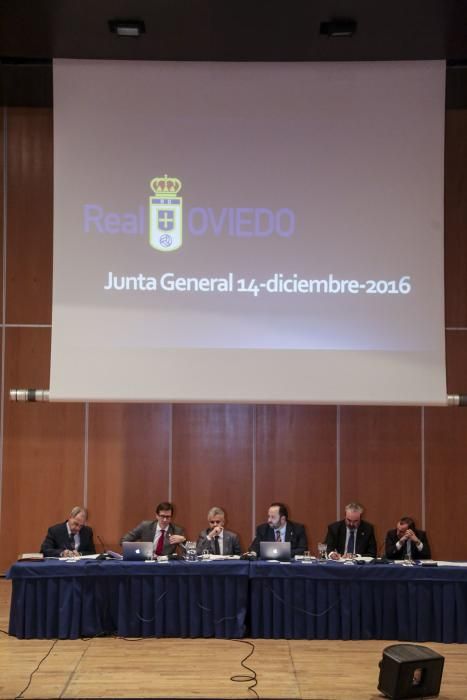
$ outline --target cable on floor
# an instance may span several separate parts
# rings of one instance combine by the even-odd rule
[[[255,650],[255,646],[251,641],[234,639],[230,641],[233,641],[241,644],[245,644],[251,647],[251,649],[247,655],[241,661],[241,666],[251,673],[247,674],[242,674],[231,676],[230,680],[233,682],[246,683],[250,683],[247,690],[252,693],[256,699],[260,697],[254,688],[258,683],[256,671],[247,665],[245,662],[251,657]]]
[[[39,662],[36,667],[31,673],[29,677],[29,680],[26,686],[21,690],[19,694],[15,696],[15,700],[18,700],[24,697],[24,694],[28,689],[32,681],[33,676],[39,669],[42,664],[48,657],[51,653],[57,643],[60,639],[55,639],[52,645],[48,651]]]

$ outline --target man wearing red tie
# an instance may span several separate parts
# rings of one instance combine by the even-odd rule
[[[291,556],[302,555],[308,548],[307,538],[304,526],[302,524],[294,522],[288,520],[288,509],[283,503],[277,502],[271,504],[268,511],[268,522],[257,526],[256,531],[256,535],[250,546],[250,551],[259,556],[260,542],[269,541],[291,542]]]
[[[121,542],[153,542],[155,556],[175,554],[177,546],[185,542],[186,538],[183,529],[172,522],[173,512],[173,505],[168,502],[162,502],[157,505],[156,510],[156,519],[153,521],[143,521],[132,530],[127,533],[122,537]]]

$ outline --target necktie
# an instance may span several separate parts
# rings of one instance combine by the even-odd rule
[[[69,545],[68,549],[73,550],[75,550],[76,546],[75,543],[75,539],[73,534],[70,534],[69,537]]]
[[[159,538],[157,542],[155,553],[158,556],[162,555],[164,545],[165,531],[166,530],[162,530],[161,529]]]
[[[214,539],[214,552],[217,556],[218,555],[220,554],[219,537],[220,536],[215,536]]]
[[[276,530],[276,536],[275,541],[277,542],[281,542],[281,535],[280,530]]]
[[[350,532],[347,547],[347,553],[350,554],[354,554],[355,544],[355,530],[351,528]]]

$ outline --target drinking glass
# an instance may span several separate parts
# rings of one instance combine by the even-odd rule
[[[304,552],[303,559],[304,562],[311,562],[312,558],[311,557],[311,552],[308,550]]]
[[[186,549],[186,561],[197,561],[196,543],[192,541],[186,541],[185,545]]]
[[[325,543],[318,543],[318,560],[323,561],[327,559],[327,544]]]

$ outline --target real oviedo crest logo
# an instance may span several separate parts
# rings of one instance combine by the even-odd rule
[[[152,247],[162,252],[174,251],[180,248],[182,244],[182,198],[179,194],[182,184],[178,178],[168,177],[166,173],[163,177],[156,177],[151,180],[150,186],[155,196],[149,196],[149,242]]]

